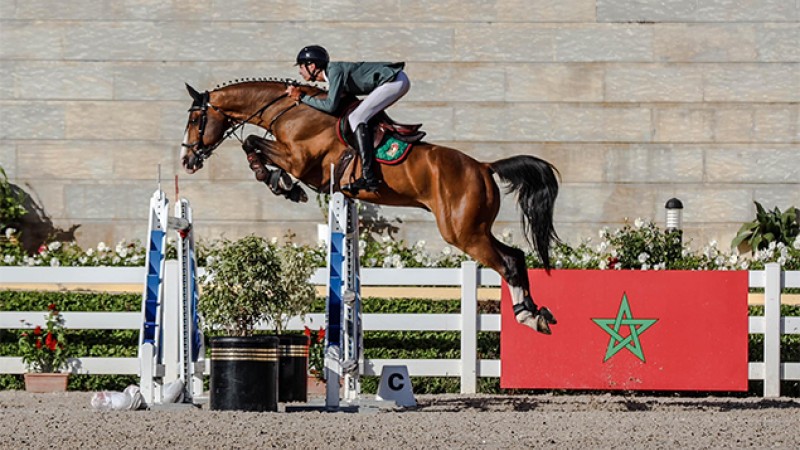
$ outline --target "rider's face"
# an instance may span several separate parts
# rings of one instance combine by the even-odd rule
[[[312,75],[313,72],[316,71],[316,67],[315,63],[310,63],[308,64],[301,64],[299,67],[299,73],[302,78],[306,81],[312,81],[313,76]]]

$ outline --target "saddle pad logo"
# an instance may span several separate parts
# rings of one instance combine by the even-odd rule
[[[412,144],[401,141],[391,136],[387,136],[382,143],[376,150],[376,159],[383,164],[397,164],[403,160],[411,150]]]

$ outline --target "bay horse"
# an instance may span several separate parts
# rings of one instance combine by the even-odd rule
[[[490,231],[500,209],[501,193],[493,175],[497,175],[507,186],[507,193],[516,193],[526,239],[533,247],[547,270],[551,267],[549,252],[552,242],[558,239],[553,224],[553,211],[558,189],[557,170],[549,163],[532,155],[519,155],[493,162],[480,162],[458,150],[422,141],[416,144],[401,164],[380,166],[384,181],[376,192],[360,191],[354,198],[375,204],[424,208],[434,215],[441,235],[445,241],[463,251],[481,264],[498,272],[510,286],[515,315],[518,322],[546,334],[551,334],[550,325],[557,322],[548,308],[536,306],[531,296],[524,252],[500,242]],[[338,136],[337,117],[295,102],[284,93],[288,84],[298,85],[292,80],[261,79],[237,81],[202,93],[186,85],[193,100],[181,148],[180,160],[185,170],[191,174],[202,168],[204,162],[225,139],[232,135],[239,139],[257,179],[267,182],[273,190],[295,201],[306,201],[305,193],[286,173],[318,192],[332,188],[339,190],[357,172],[356,163],[350,164],[342,156],[353,152]],[[244,139],[235,133],[247,123],[263,128],[272,139],[252,134]],[[300,85],[304,95],[327,95],[326,91],[310,85]],[[278,168],[271,172],[265,165]],[[332,176],[331,165],[337,169]]]

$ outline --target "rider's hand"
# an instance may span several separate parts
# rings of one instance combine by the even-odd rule
[[[286,90],[286,94],[291,98],[296,101],[300,101],[301,98],[303,94],[299,88],[295,86],[288,86]]]

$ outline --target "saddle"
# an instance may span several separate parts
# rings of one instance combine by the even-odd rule
[[[373,134],[373,147],[377,149],[384,143],[385,138],[390,137],[402,142],[410,144],[416,143],[420,141],[426,136],[426,132],[420,130],[423,124],[402,124],[395,121],[383,111],[371,118],[368,124]],[[352,148],[356,146],[354,131],[350,128],[349,123],[346,119],[349,115],[361,102],[360,100],[355,100],[344,109],[337,122],[337,135],[342,143]]]

